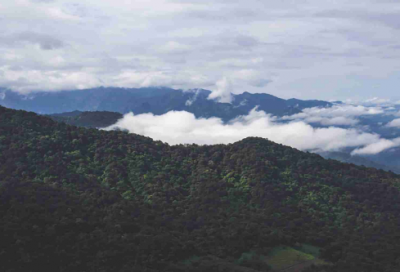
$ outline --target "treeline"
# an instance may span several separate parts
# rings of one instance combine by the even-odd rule
[[[207,146],[187,145],[173,146],[141,136],[119,131],[103,131],[70,126],[33,113],[0,108],[0,271],[36,271],[40,269],[53,271],[270,271],[269,265],[261,259],[275,247],[281,245],[292,246],[301,243],[307,243],[321,248],[321,255],[330,265],[322,267],[312,267],[309,271],[397,271],[400,267],[400,176],[393,173],[324,159],[318,155],[306,153],[259,138],[248,138],[234,144]],[[243,259],[243,253],[255,252],[252,259]]]
[[[121,113],[104,111],[96,111],[90,112],[92,111],[84,112],[75,111],[73,112],[68,112],[66,113],[47,115],[52,119],[59,122],[63,122],[67,124],[81,127],[94,128],[104,128],[110,126],[114,124],[124,116]]]

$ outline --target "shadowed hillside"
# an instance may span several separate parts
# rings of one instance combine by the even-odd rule
[[[50,118],[58,122],[63,122],[67,124],[72,125],[83,127],[92,128],[104,128],[110,126],[114,124],[124,116],[119,113],[102,111],[102,112],[97,111],[95,112],[85,112],[75,111],[73,112],[49,115]]]

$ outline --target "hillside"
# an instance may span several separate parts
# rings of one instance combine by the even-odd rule
[[[91,128],[104,128],[110,126],[114,124],[124,116],[119,113],[103,111],[89,112],[85,112],[75,111],[71,112],[49,115],[48,117],[58,122],[63,122],[67,124],[77,126]]]
[[[104,87],[99,88],[74,91],[48,92],[38,92],[27,95],[20,94],[7,90],[0,90],[1,97],[0,101],[0,105],[10,108],[32,111],[42,114],[50,114],[77,111],[106,111],[124,113],[132,112],[136,114],[147,113],[152,113],[156,115],[160,115],[173,110],[178,111],[187,111],[192,113],[197,117],[217,117],[227,121],[241,115],[246,115],[254,107],[259,106],[259,109],[271,114],[280,116],[293,114],[301,111],[301,109],[318,106],[328,106],[332,103],[321,101],[286,100],[267,94],[251,94],[246,92],[239,95],[234,95],[232,104],[224,103],[219,103],[213,100],[209,100],[208,97],[211,92],[207,90],[196,90],[188,91],[176,90],[168,88],[141,88],[135,89]]]
[[[400,266],[400,243],[400,176],[393,173],[327,160],[318,155],[306,153],[259,138],[248,138],[234,144],[209,146],[186,145],[172,146],[144,137],[120,131],[104,131],[70,126],[30,112],[11,110],[0,106],[0,239],[2,246],[0,253],[0,271],[8,271],[142,271],[248,271],[281,271],[289,261],[298,267],[308,261],[311,266],[302,271],[384,271],[397,271]]]

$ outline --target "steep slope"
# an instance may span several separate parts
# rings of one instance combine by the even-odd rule
[[[170,146],[148,138],[119,131],[104,131],[74,127],[29,112],[10,110],[0,106],[0,238],[2,245],[0,252],[0,271],[34,271],[45,268],[58,271],[269,271],[271,263],[269,255],[282,245],[297,248],[299,244],[308,244],[320,249],[320,255],[330,266],[311,268],[315,271],[396,271],[400,266],[399,250],[400,220],[400,175],[325,159],[318,155],[306,153],[259,138],[248,138],[234,144],[209,146]]]
[[[184,110],[195,114],[196,117],[218,117],[226,121],[247,113],[256,106],[268,113],[275,115],[284,115],[296,113],[302,109],[311,106],[328,106],[332,104],[322,101],[311,101],[311,102],[299,100],[294,104],[291,100],[284,100],[268,94],[251,94],[246,92],[240,95],[234,95],[234,100],[232,104],[224,103],[220,103],[207,99],[211,91],[203,90],[182,91],[168,88],[142,88],[136,89],[114,88],[95,88],[95,89],[55,92],[40,92],[23,95],[7,90],[0,90],[1,97],[0,104],[10,108],[28,110],[43,114],[50,114],[75,111],[105,111],[118,112],[123,114],[131,111],[136,114],[147,113],[152,113],[158,115],[163,114],[171,110],[180,111]]]

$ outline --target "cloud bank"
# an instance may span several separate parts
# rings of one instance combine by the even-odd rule
[[[366,145],[365,147],[354,150],[351,154],[354,155],[370,155],[379,153],[383,151],[391,148],[400,146],[400,138],[394,138],[396,139],[389,140],[385,139],[381,139],[377,142]]]
[[[114,125],[107,128],[109,130],[118,128],[127,130],[134,133],[150,137],[173,145],[178,144],[226,144],[235,142],[247,137],[254,136],[266,138],[275,142],[290,146],[301,150],[318,151],[334,151],[346,148],[356,148],[353,154],[375,154],[400,144],[400,140],[390,140],[382,139],[379,135],[360,131],[355,129],[345,129],[336,127],[318,128],[314,128],[310,125],[302,121],[293,121],[289,123],[280,123],[277,118],[272,117],[264,112],[253,109],[248,115],[237,118],[228,123],[224,124],[222,120],[218,118],[196,118],[193,114],[183,111],[172,111],[162,115],[156,116],[152,114],[147,114],[135,115],[132,113],[127,114]]]
[[[396,128],[400,128],[400,119],[397,119],[393,120],[387,124],[386,123],[386,127]]]
[[[346,104],[342,105],[335,105],[331,107],[319,107],[309,108],[303,109],[301,113],[283,117],[282,120],[297,120],[302,121],[307,123],[320,124],[324,126],[352,126],[357,125],[359,121],[358,117],[362,116],[383,114],[385,112],[382,108],[376,107],[367,107],[360,105],[349,105]]]
[[[343,100],[349,98],[362,100],[366,97],[380,97],[384,90],[386,98],[396,98],[400,82],[400,23],[400,1],[383,1],[371,0],[357,1],[339,0],[331,1],[309,0],[288,1],[264,0],[238,0],[232,1],[212,0],[154,0],[150,1],[134,0],[129,1],[87,0],[78,1],[62,0],[2,0],[0,4],[0,21],[2,28],[0,35],[0,86],[24,92],[36,91],[89,88],[99,86],[133,87],[154,86],[167,86],[179,89],[203,88],[213,90],[213,98],[225,102],[230,100],[229,92],[264,92],[284,98],[323,99]],[[224,79],[229,79],[232,89]]]

